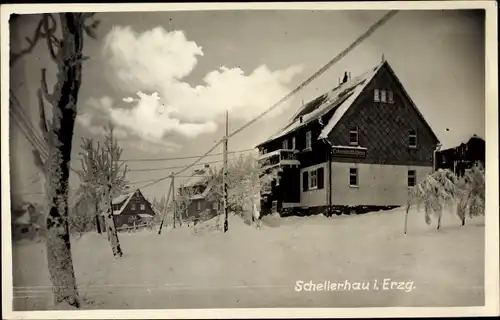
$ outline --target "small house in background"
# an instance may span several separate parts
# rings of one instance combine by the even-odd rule
[[[127,226],[130,226],[146,223],[150,221],[154,218],[155,214],[151,204],[144,196],[140,190],[138,188],[132,192],[115,197],[112,201],[113,215],[116,228]],[[104,226],[104,212],[101,216],[102,225]]]
[[[179,188],[178,189],[178,194],[181,198],[185,197],[185,199],[178,199],[184,204],[183,215],[189,219],[200,218],[203,214],[207,217],[211,217],[216,215],[219,209],[219,199],[210,192],[215,183],[208,181],[207,177],[200,177]]]
[[[481,165],[485,168],[485,140],[475,134],[466,142],[462,143],[458,146],[441,150],[436,153],[436,165],[437,169],[447,169],[453,172],[460,177],[464,174],[466,169],[470,169],[475,164]]]
[[[41,227],[37,222],[37,209],[33,204],[29,203],[25,203],[19,208],[12,209],[11,213],[12,221],[11,225],[12,227],[11,232],[13,241],[14,240],[30,237],[34,236],[40,231]]]

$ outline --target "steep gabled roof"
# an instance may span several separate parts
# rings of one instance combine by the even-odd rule
[[[135,191],[126,194],[120,195],[116,197],[112,200],[112,204],[119,204],[121,203],[120,209],[115,211],[114,209],[113,214],[116,215],[120,215],[129,202],[136,192],[139,192],[140,194],[140,190],[138,189],[133,190]]]
[[[180,188],[191,188],[197,186],[205,186],[205,187],[201,193],[193,194],[190,198],[191,200],[200,199],[204,199],[209,193],[213,187],[216,183],[217,182],[212,179],[208,179],[210,178],[207,176],[202,176],[192,180],[187,184],[184,185]],[[222,174],[222,167],[219,171],[219,174]]]
[[[350,79],[331,90],[302,106],[296,113],[288,124],[277,133],[265,141],[258,145],[259,146],[276,139],[284,136],[296,130],[305,126],[313,121],[318,119],[333,110],[334,112],[332,118],[340,118],[346,111],[363,90],[373,77],[385,63],[383,62],[366,72],[356,77]],[[336,126],[337,120],[329,126]]]
[[[366,87],[382,67],[386,67],[397,83],[406,97],[421,119],[430,131],[434,138],[439,142],[439,140],[432,129],[402,85],[400,81],[386,60],[361,75],[350,79],[324,94],[318,97],[300,108],[288,124],[277,133],[264,142],[260,143],[257,147],[261,146],[266,143],[284,136],[305,126],[315,120],[319,120],[323,116],[333,110],[333,114],[318,137],[318,139],[325,139],[340,121]]]

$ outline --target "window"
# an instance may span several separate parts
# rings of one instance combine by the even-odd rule
[[[286,139],[282,141],[282,149],[286,149],[284,150],[288,149],[288,139]]]
[[[318,189],[323,189],[324,187],[324,169],[325,168],[321,167],[319,168],[307,171],[303,171],[302,176],[302,186],[303,191],[306,191]]]
[[[306,149],[311,149],[312,141],[312,133],[311,131],[307,131],[306,134]]]
[[[394,102],[394,98],[393,93],[392,91],[388,91],[388,102],[391,104],[395,103]]]
[[[412,148],[416,148],[417,146],[417,136],[416,131],[412,130],[410,131],[409,132],[409,147]]]
[[[302,190],[303,192],[308,191],[309,187],[308,171],[303,171],[302,176]]]
[[[198,201],[196,203],[196,210],[199,210],[197,211],[201,210],[201,203],[202,202]]]
[[[352,126],[351,128],[350,126],[349,137],[349,144],[352,145],[358,145],[358,130],[357,126]]]
[[[140,204],[140,209],[141,211],[145,211],[146,207],[145,209],[145,204]]]
[[[130,209],[133,211],[135,211],[136,208],[135,203],[132,203]]]
[[[380,93],[380,101],[384,103],[387,102],[386,92],[385,90],[381,90]]]
[[[214,210],[218,210],[218,202],[213,202],[212,207]]]
[[[380,101],[379,90],[380,89],[374,89],[374,100],[375,102],[379,102]]]
[[[317,172],[316,170],[312,170],[311,172],[310,170],[309,181],[309,189],[316,189],[317,187]]]
[[[352,187],[358,187],[358,169],[356,168],[350,168],[349,171],[349,186]]]
[[[414,170],[408,170],[408,179],[407,181],[408,187],[414,187],[416,184],[416,171]]]
[[[292,150],[296,150],[296,138],[294,137],[292,137]]]

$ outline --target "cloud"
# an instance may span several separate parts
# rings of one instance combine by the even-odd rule
[[[112,99],[106,96],[99,99],[90,98],[87,102],[86,107],[86,112],[78,115],[75,121],[94,135],[105,135],[107,126],[111,123],[114,125],[114,133],[116,138],[126,141],[129,145],[137,147],[142,150],[155,147],[159,147],[171,150],[180,148],[179,144],[165,139],[165,135],[172,132],[178,132],[188,136],[201,130],[193,126],[193,124],[185,124],[181,123],[175,119],[162,118],[160,114],[156,114],[154,110],[160,108],[157,97],[154,94],[150,96],[140,93],[139,95],[140,99],[126,99],[129,101],[137,103],[136,107],[126,109],[115,107]],[[206,131],[204,127],[201,131]],[[190,131],[185,134],[184,131]]]
[[[109,69],[110,80],[122,90],[129,93],[128,97],[123,98],[124,106],[113,106],[109,100],[101,100],[100,109],[116,123],[133,134],[149,141],[160,141],[167,135],[178,135],[191,138],[217,131],[217,122],[228,109],[231,118],[247,120],[259,114],[278,101],[290,91],[289,86],[294,77],[302,71],[302,66],[292,66],[286,69],[273,71],[263,64],[247,75],[241,68],[228,68],[223,66],[206,74],[203,80],[203,85],[193,86],[182,79],[190,75],[196,66],[199,58],[204,55],[201,47],[193,41],[189,41],[182,31],[167,31],[160,27],[140,33],[136,32],[129,27],[115,27],[105,36],[102,52]]]

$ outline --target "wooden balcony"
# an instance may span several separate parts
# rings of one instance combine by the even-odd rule
[[[271,152],[266,153],[260,155],[258,161],[262,165],[264,169],[267,169],[279,166],[299,166],[300,164],[297,158],[297,150],[287,149],[279,149]]]

